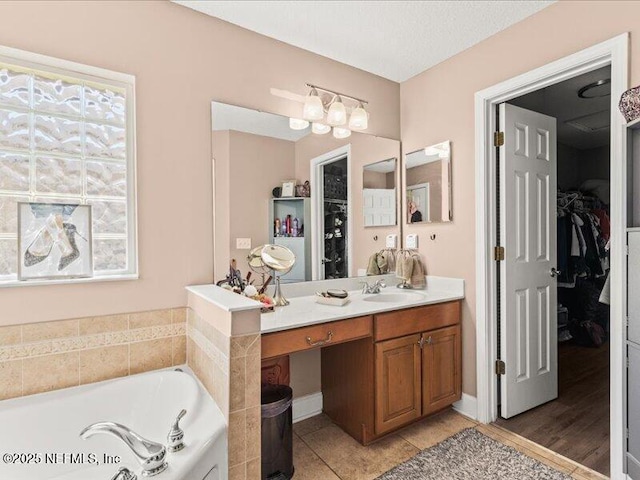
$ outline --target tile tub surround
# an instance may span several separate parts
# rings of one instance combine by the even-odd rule
[[[261,476],[261,416],[260,399],[261,345],[259,304],[245,298],[212,285],[188,287],[187,336],[187,363],[205,386],[223,412],[228,425],[229,480],[259,480]]]
[[[75,319],[0,327],[0,400],[65,388],[183,364],[186,362],[186,307],[170,309]]]

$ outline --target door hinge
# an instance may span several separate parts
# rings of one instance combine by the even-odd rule
[[[495,147],[499,147],[504,145],[504,132],[499,131],[495,131],[497,132],[494,132],[494,145]]]
[[[505,251],[504,247],[500,246],[496,246],[494,249],[494,257],[495,261],[504,261],[505,259]]]
[[[506,366],[504,361],[500,360],[496,360],[496,375],[504,375],[506,370]]]

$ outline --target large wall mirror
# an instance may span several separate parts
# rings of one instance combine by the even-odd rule
[[[337,139],[330,132],[322,134],[312,132],[311,127],[301,128],[286,117],[217,102],[212,103],[212,148],[214,160],[214,267],[216,280],[222,280],[229,272],[230,262],[235,258],[237,267],[244,276],[249,271],[247,256],[252,248],[268,243],[285,245],[297,255],[295,267],[282,278],[282,283],[365,275],[372,255],[384,249],[386,236],[390,234],[400,235],[401,222],[396,221],[401,201],[399,197],[400,174],[397,160],[400,156],[400,141],[354,132],[347,138]],[[388,192],[379,194],[386,198],[375,204],[368,205],[365,189]],[[308,180],[310,189],[304,185]]]
[[[406,222],[410,224],[448,222],[452,220],[451,169],[451,146],[449,140],[441,143],[417,150],[406,155],[404,165],[405,170],[406,200]]]

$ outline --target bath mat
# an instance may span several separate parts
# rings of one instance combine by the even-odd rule
[[[424,450],[405,462],[382,475],[376,480],[570,480],[571,477],[486,436],[475,429],[468,428],[432,447]]]

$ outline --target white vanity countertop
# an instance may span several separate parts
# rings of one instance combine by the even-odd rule
[[[317,304],[315,295],[287,296],[291,304],[285,307],[277,307],[275,312],[261,314],[261,330],[263,334],[345,319],[414,307],[464,299],[464,280],[458,279],[427,276],[427,288],[423,290],[404,290],[395,288],[397,281],[393,283],[387,282],[389,286],[381,290],[381,294],[362,294],[360,290],[355,291],[348,288],[350,302],[344,306],[334,306]],[[309,284],[317,282],[305,282]]]
[[[186,286],[186,290],[196,295],[226,311],[233,312],[257,309],[262,307],[261,303],[246,297],[222,288],[212,284]]]

